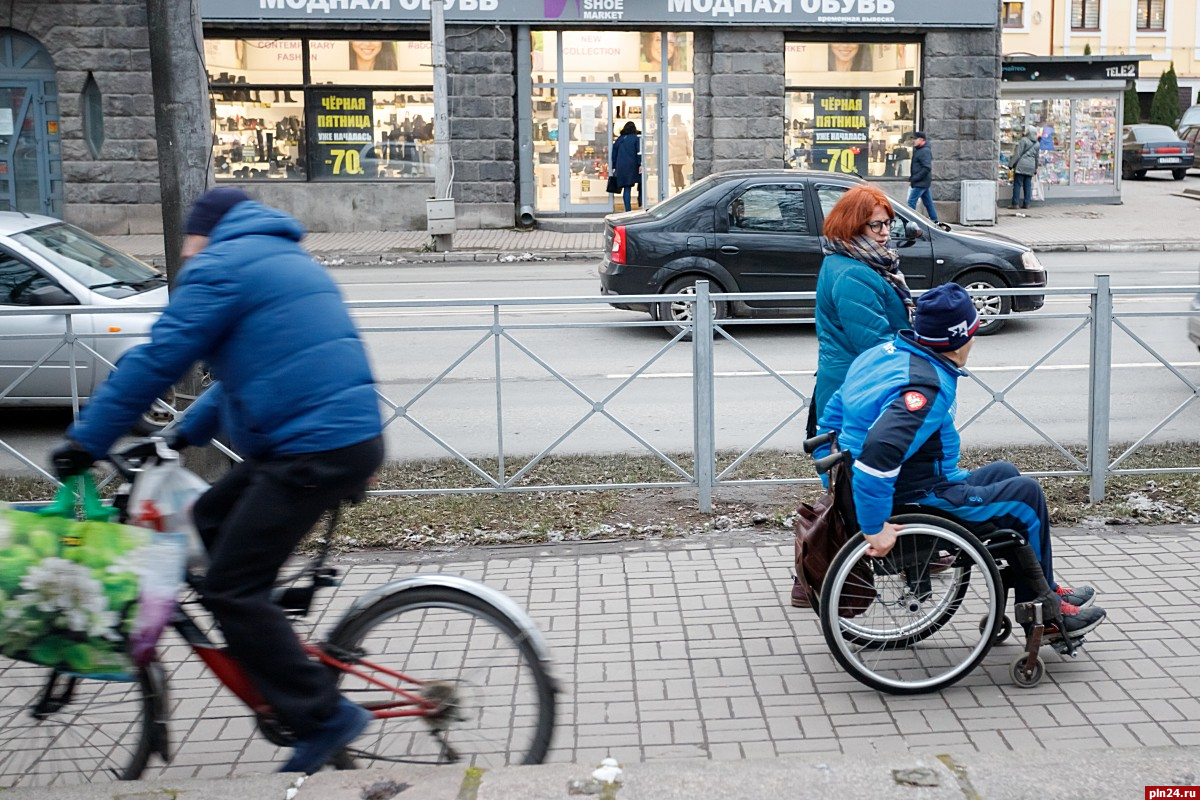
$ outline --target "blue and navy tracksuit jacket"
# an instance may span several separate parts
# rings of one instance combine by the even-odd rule
[[[969,472],[959,466],[960,440],[955,424],[957,379],[965,373],[948,359],[914,342],[911,331],[902,331],[894,340],[867,350],[854,361],[840,390],[830,400],[819,422],[821,430],[839,430],[839,445],[853,456],[853,493],[860,530],[871,535],[879,533],[897,504],[914,504],[945,511],[968,523],[990,521],[1023,534],[1038,555],[1050,586],[1055,587],[1052,570],[1048,510],[1040,485],[1003,461]]]

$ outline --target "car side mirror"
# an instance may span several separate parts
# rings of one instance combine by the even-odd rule
[[[922,238],[923,234],[923,229],[917,223],[909,221],[905,224],[904,233],[906,239],[911,240]]]
[[[56,306],[79,305],[78,299],[61,287],[54,285],[46,285],[33,290],[28,293],[29,305],[38,306]]]

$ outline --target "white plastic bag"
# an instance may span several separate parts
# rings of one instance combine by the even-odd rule
[[[188,538],[188,569],[205,569],[208,563],[208,556],[192,517],[193,504],[210,487],[207,482],[181,465],[178,454],[160,442],[156,449],[156,457],[147,460],[134,484],[129,500],[129,523],[166,532],[181,532]]]

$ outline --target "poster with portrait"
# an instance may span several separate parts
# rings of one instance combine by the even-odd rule
[[[866,175],[869,150],[869,92],[850,90],[819,90],[814,92],[813,168],[837,173]]]
[[[374,129],[372,91],[346,88],[312,90],[310,94],[312,101],[307,110],[307,121],[313,178],[360,179],[367,173],[362,160],[373,158]]]

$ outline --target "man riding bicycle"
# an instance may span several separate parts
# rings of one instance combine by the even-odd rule
[[[255,202],[235,188],[216,188],[199,197],[187,218],[183,257],[187,262],[147,343],[127,353],[113,374],[98,390],[51,459],[60,478],[83,472],[132,426],[138,415],[200,360],[207,364],[217,382],[189,408],[168,439],[176,448],[206,444],[221,428],[243,459],[196,502],[194,517],[211,559],[202,587],[203,601],[220,626],[231,655],[240,662],[277,716],[298,737],[292,755],[280,771],[315,772],[366,728],[371,713],[340,696],[330,671],[307,657],[282,608],[269,597],[280,568],[324,512],[362,491],[383,459],[382,430],[374,379],[364,348],[333,279],[299,244],[305,230],[293,217]]]
[[[838,444],[853,456],[853,496],[857,518],[872,556],[883,557],[894,547],[898,528],[887,521],[897,504],[922,505],[970,524],[991,521],[1020,533],[1034,550],[1050,588],[1059,596],[1067,637],[1076,638],[1096,628],[1105,618],[1105,610],[1093,604],[1095,592],[1091,587],[1068,588],[1054,582],[1049,513],[1044,494],[1036,480],[1021,475],[1009,462],[994,462],[971,472],[959,466],[960,440],[954,424],[957,384],[972,348],[980,319],[971,297],[957,284],[949,283],[926,292],[916,302],[912,331],[901,331],[894,340],[869,349],[855,359],[840,390],[830,399],[819,422],[820,430],[839,430]],[[1033,599],[1034,592],[1019,584],[1015,590],[1017,602]],[[1061,637],[1062,632],[1052,629],[1049,638]]]

